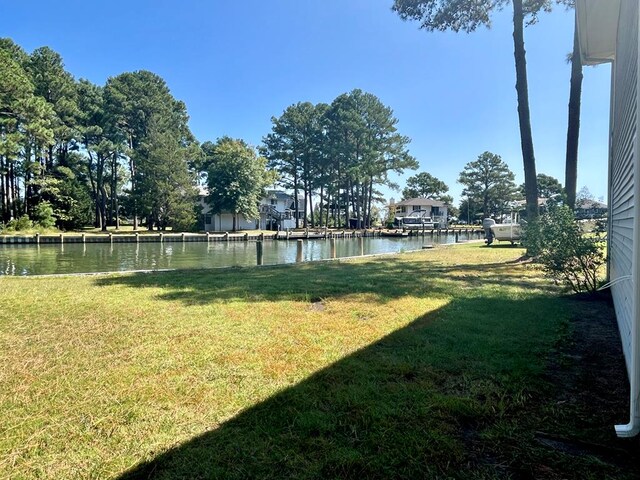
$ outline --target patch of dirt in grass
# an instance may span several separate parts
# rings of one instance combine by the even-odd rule
[[[572,316],[568,329],[563,340],[551,357],[546,376],[553,386],[554,395],[543,410],[549,417],[548,425],[540,424],[541,430],[534,433],[535,442],[551,452],[609,466],[608,474],[615,478],[640,478],[640,438],[620,439],[615,435],[614,424],[627,424],[629,411],[629,389],[625,364],[613,306],[609,293],[603,293],[597,297],[589,296],[573,296],[569,304],[574,306],[576,314]]]
[[[627,374],[613,306],[609,294],[604,294],[596,298],[575,296],[567,298],[567,308],[571,309],[571,319],[564,327],[561,339],[551,354],[542,384],[529,386],[530,397],[519,406],[512,397],[507,401],[510,406],[500,414],[491,414],[462,426],[462,438],[468,454],[465,475],[473,473],[473,478],[598,479],[640,479],[640,438],[620,439],[615,434],[614,425],[628,423],[629,397]]]

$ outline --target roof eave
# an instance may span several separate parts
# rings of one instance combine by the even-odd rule
[[[617,38],[617,34],[620,6],[620,0],[576,0],[576,22],[580,46],[581,61],[583,65],[594,65],[611,62],[615,59]]]

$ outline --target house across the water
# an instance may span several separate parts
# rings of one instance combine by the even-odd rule
[[[576,206],[575,213],[576,211],[576,218],[581,219],[597,219],[606,217],[608,210],[608,206],[604,203],[593,200],[581,200]]]
[[[447,223],[448,208],[446,203],[436,200],[428,198],[411,198],[413,199],[404,200],[395,204],[396,209],[395,214],[396,223],[399,225],[403,223],[405,219],[417,219],[421,218],[425,219],[429,218],[428,223],[441,227],[445,227]]]
[[[206,200],[208,193],[203,189],[200,193],[200,203],[202,210],[204,231],[233,231],[235,215],[235,225],[237,230],[284,230],[296,227],[296,217],[300,219],[301,225],[304,215],[304,197],[299,197],[298,208],[296,212],[294,197],[286,192],[278,190],[267,190],[265,196],[259,201],[259,218],[255,219],[247,218],[243,215],[223,212],[218,214],[211,213],[211,207]]]

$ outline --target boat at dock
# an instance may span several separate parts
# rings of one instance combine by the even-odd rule
[[[398,230],[388,231],[390,230],[384,231],[384,230],[380,232],[380,235],[384,237],[407,237],[409,236],[409,232]]]

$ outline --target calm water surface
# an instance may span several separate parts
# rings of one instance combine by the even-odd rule
[[[231,266],[256,265],[256,242],[167,242],[163,243],[70,244],[36,245],[0,245],[0,275],[31,275],[169,269],[209,268]],[[371,254],[418,250],[425,244],[455,242],[452,235],[438,237],[376,238],[352,239],[336,239],[336,252],[338,257],[345,257]],[[264,264],[277,264],[294,263],[296,259],[296,241],[264,241]],[[303,251],[304,262],[330,258],[330,241],[323,239],[305,241]],[[466,239],[467,235],[461,235],[460,239]]]

